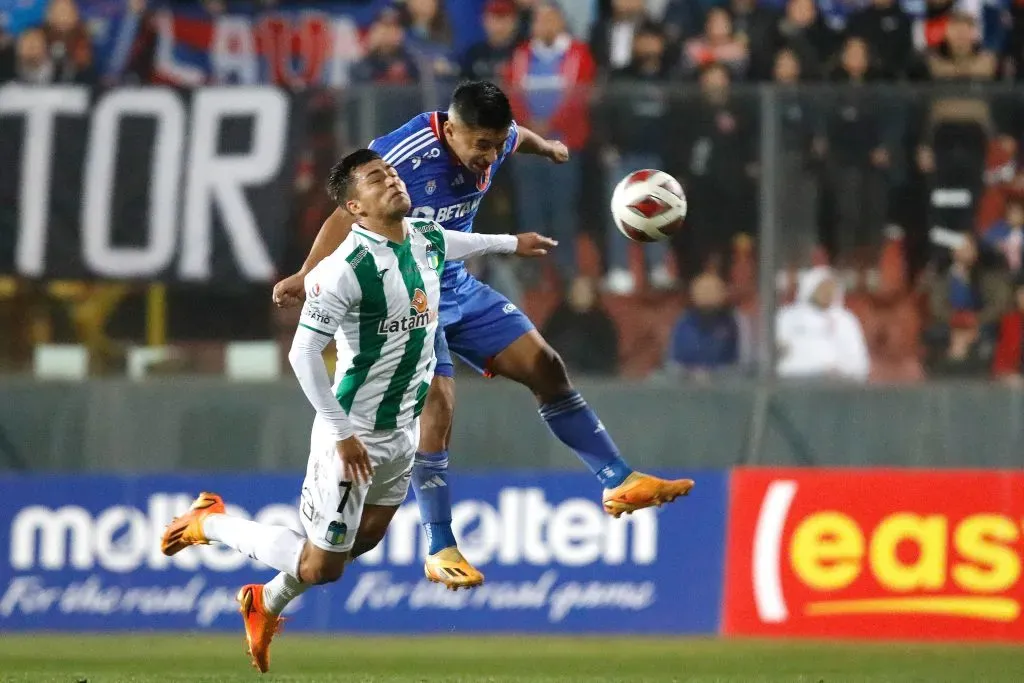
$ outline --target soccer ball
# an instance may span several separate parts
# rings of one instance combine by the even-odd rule
[[[629,174],[616,186],[611,199],[611,211],[616,225],[620,232],[631,240],[639,242],[653,242],[666,239],[681,227],[687,214],[687,199],[679,182],[672,176],[662,171],[651,169],[643,169]]]

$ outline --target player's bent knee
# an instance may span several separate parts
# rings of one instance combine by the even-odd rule
[[[308,543],[301,556],[299,570],[299,579],[304,583],[319,585],[335,582],[340,579],[344,571],[347,558],[349,553],[345,552],[340,553],[328,552],[310,545]]]
[[[537,357],[533,370],[530,374],[531,382],[530,388],[540,400],[547,401],[556,399],[564,395],[572,389],[566,366],[560,355],[551,347],[545,344],[541,352]]]

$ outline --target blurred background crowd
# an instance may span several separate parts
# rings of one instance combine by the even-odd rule
[[[297,269],[330,206],[321,186],[326,170],[339,155],[393,128],[423,109],[442,106],[453,84],[464,78],[498,80],[513,97],[518,122],[545,136],[563,140],[574,154],[565,166],[519,157],[500,172],[476,222],[479,232],[538,230],[557,237],[564,246],[540,268],[496,258],[473,265],[478,273],[525,309],[577,373],[704,382],[756,373],[763,330],[774,329],[770,356],[779,375],[907,383],[947,375],[990,377],[1020,384],[1024,356],[1024,173],[1018,173],[1024,102],[1016,81],[1024,79],[1024,2],[1015,0],[422,0],[319,3],[245,2],[166,3],[143,0],[0,0],[0,84],[94,86],[275,84],[308,98],[305,145],[298,157],[286,248],[277,261],[281,276]],[[131,283],[26,280],[9,274],[0,278],[0,368],[25,371],[38,344],[69,341],[89,348],[92,373],[124,373],[128,347],[144,341],[150,285]],[[290,340],[296,314],[273,309],[267,285],[229,289],[170,288],[164,344],[181,350],[167,369],[204,372],[222,370],[225,341],[272,339],[283,350]],[[686,228],[673,241],[639,247],[617,234],[607,209],[612,188],[627,172],[658,167],[680,178],[691,204]],[[761,252],[765,229],[774,231],[770,257]],[[258,63],[238,58],[248,51],[260,56]]]

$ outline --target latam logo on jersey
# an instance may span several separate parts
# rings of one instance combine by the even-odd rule
[[[417,287],[410,301],[410,315],[400,318],[391,320],[381,319],[378,325],[378,334],[386,335],[409,332],[413,330],[427,327],[436,317],[436,313],[429,309],[429,301],[425,292]]]
[[[1004,472],[934,472],[883,470],[846,471],[756,470],[735,471],[732,481],[725,622],[726,633],[749,635],[802,635],[820,637],[965,638],[1024,639],[1024,620],[1021,616],[1022,564],[1024,557],[1024,474]]]

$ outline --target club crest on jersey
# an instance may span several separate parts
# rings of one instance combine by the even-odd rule
[[[347,533],[347,525],[336,521],[331,521],[326,532],[325,537],[326,542],[331,545],[339,545],[344,543]]]
[[[425,189],[426,194],[430,195],[434,194],[437,188],[436,180],[432,179],[425,184],[424,191]]]
[[[441,264],[441,258],[439,253],[435,247],[431,244],[427,249],[426,256],[429,268],[433,270],[438,270]]]
[[[426,293],[418,287],[415,291],[410,303],[410,307],[414,313],[419,314],[427,312],[429,307],[429,304]]]
[[[429,309],[429,300],[426,293],[422,289],[416,288],[410,300],[409,316],[390,320],[381,320],[378,324],[378,334],[386,335],[409,332],[413,330],[427,327],[435,317],[435,313]]]
[[[420,157],[415,155],[412,159],[412,166],[413,170],[418,169],[424,159],[430,159],[439,158],[441,154],[441,149],[436,147]]]

